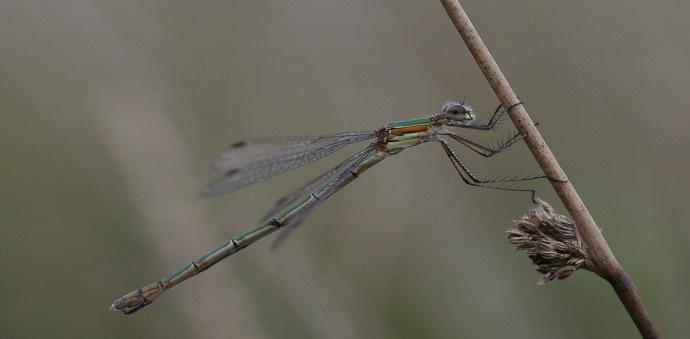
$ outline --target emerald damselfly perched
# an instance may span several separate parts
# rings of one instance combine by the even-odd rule
[[[410,147],[429,142],[439,142],[462,180],[469,185],[505,190],[531,192],[533,201],[535,191],[531,189],[501,186],[501,183],[537,179],[545,176],[533,176],[496,179],[481,179],[474,174],[450,146],[450,142],[456,142],[485,157],[489,157],[506,149],[523,137],[517,131],[495,145],[482,144],[460,134],[455,128],[485,131],[493,130],[509,109],[500,106],[486,123],[477,122],[474,110],[463,102],[447,102],[441,112],[427,117],[390,123],[374,131],[341,133],[323,136],[263,139],[233,143],[216,161],[215,168],[222,174],[219,178],[205,187],[199,195],[207,197],[215,196],[253,184],[320,159],[350,144],[371,140],[367,147],[278,201],[261,223],[203,254],[177,270],[155,282],[126,294],[112,303],[111,309],[130,314],[150,304],[165,291],[209,268],[229,256],[236,253],[271,233],[281,230],[281,234],[274,240],[274,248],[320,204],[375,164]]]

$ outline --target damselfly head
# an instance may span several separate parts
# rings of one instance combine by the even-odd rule
[[[442,110],[444,115],[448,118],[450,122],[457,124],[465,124],[471,122],[475,119],[475,114],[473,109],[468,105],[461,103],[449,101],[443,106]]]

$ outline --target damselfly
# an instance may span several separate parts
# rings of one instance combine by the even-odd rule
[[[350,144],[369,140],[373,140],[367,147],[278,201],[261,223],[198,257],[174,272],[149,285],[139,288],[112,302],[111,309],[130,314],[150,304],[165,291],[187,279],[200,273],[222,260],[277,230],[282,231],[274,242],[274,246],[281,242],[313,209],[375,164],[410,147],[427,142],[439,142],[463,181],[470,185],[506,190],[531,192],[534,199],[534,190],[504,186],[500,183],[538,179],[544,176],[493,179],[481,179],[472,172],[450,146],[450,142],[456,142],[485,157],[489,157],[504,150],[522,138],[517,131],[495,145],[481,144],[457,133],[457,128],[485,131],[493,130],[508,110],[500,106],[486,123],[476,122],[474,109],[464,103],[450,102],[444,105],[442,112],[424,118],[394,122],[374,131],[345,133],[314,137],[301,137],[255,140],[232,144],[220,157],[214,165],[222,175],[202,190],[201,196],[214,196],[253,184],[320,159]]]

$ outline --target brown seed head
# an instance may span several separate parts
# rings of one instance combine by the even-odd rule
[[[557,279],[561,280],[566,278],[580,268],[586,268],[586,262],[587,258],[580,242],[574,222],[566,216],[555,213],[554,209],[546,202],[537,198],[537,206],[519,220],[512,220],[513,227],[506,232],[509,242],[515,245],[518,250],[526,250],[529,257],[536,266],[537,271],[544,274],[538,283],[543,284]]]

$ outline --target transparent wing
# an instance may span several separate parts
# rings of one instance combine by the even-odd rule
[[[213,167],[223,175],[202,189],[200,195],[205,197],[214,196],[241,188],[248,185],[262,181],[274,176],[320,159],[350,144],[375,138],[377,132],[352,132],[313,137],[296,137],[265,139],[239,142],[232,145],[225,151],[221,155]]]
[[[340,163],[336,166],[312,180],[302,187],[291,192],[287,195],[276,202],[269,212],[268,211],[262,220],[267,220],[273,217],[277,213],[286,208],[297,200],[330,180],[353,164],[357,163],[363,159],[373,151],[373,147],[369,146]],[[274,240],[271,246],[271,250],[274,250],[280,246],[294,229],[295,229],[316,206],[315,204],[294,216],[287,224],[283,226]]]

